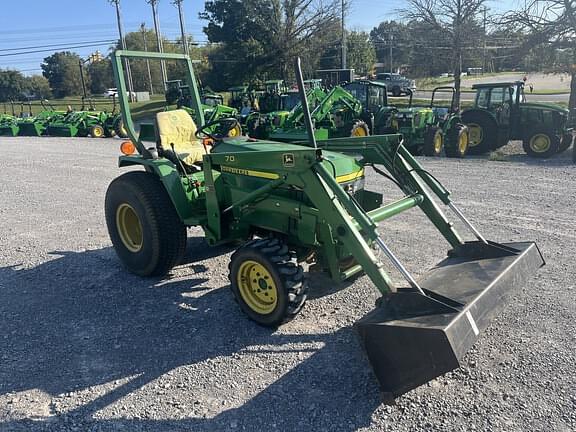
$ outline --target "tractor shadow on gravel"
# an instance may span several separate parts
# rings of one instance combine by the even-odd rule
[[[372,415],[380,403],[376,382],[362,353],[355,332],[349,328],[326,334],[283,334],[257,326],[242,315],[227,289],[206,288],[202,272],[196,272],[186,279],[143,279],[129,274],[121,267],[112,248],[84,252],[56,252],[52,260],[31,268],[5,267],[0,272],[0,398],[35,389],[47,393],[50,415],[32,420],[33,413],[0,419],[0,430],[68,430],[71,425],[81,425],[80,430],[172,431],[177,430],[211,431],[228,430],[328,430],[351,431],[370,424]],[[259,355],[271,355],[266,366],[274,369],[274,360],[284,352],[309,343],[319,347],[310,353],[303,350],[305,358],[242,405],[232,409],[217,408],[205,419],[201,413],[191,412],[176,421],[126,417],[132,413],[109,419],[94,418],[95,414],[137,391],[144,391],[144,397],[161,405],[163,398],[172,399],[177,396],[149,394],[154,381],[177,368],[194,365],[211,359],[255,352]],[[242,384],[252,380],[249,373],[239,375],[238,369],[215,377],[220,386],[232,379],[237,380],[241,392]],[[57,408],[68,397],[76,398],[76,407]],[[191,256],[188,261],[192,263],[202,258]],[[265,351],[254,346],[267,346]],[[200,255],[212,252],[200,250]]]

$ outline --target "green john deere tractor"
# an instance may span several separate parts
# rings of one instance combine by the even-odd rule
[[[370,132],[368,124],[363,119],[363,104],[351,94],[340,86],[336,86],[327,93],[322,100],[317,101],[311,115],[314,127],[315,138],[322,140],[339,137],[362,136],[368,136]],[[304,111],[299,109],[287,118],[281,127],[275,128],[269,133],[269,139],[285,142],[301,142],[307,139],[308,133],[304,121]],[[312,90],[319,94],[324,92],[320,90]]]
[[[476,95],[474,107],[463,111],[461,115],[464,123],[468,126],[470,135],[470,145],[469,154],[482,154],[506,145],[511,140],[522,140],[524,151],[530,156],[540,158],[548,158],[569,148],[573,140],[572,129],[568,127],[569,117],[569,111],[557,105],[545,103],[533,103],[527,102],[524,94],[524,84],[521,80],[516,82],[476,84],[471,87],[476,90]]]
[[[407,88],[407,95],[409,99],[408,106],[395,110],[392,123],[398,133],[403,134],[404,144],[414,155],[439,156],[444,152],[449,157],[463,158],[467,154],[469,141],[468,132],[459,115],[452,109],[455,90],[451,87],[439,87],[433,90],[430,105],[423,107],[412,106],[413,94],[411,90]],[[449,107],[438,105],[437,93],[452,91],[452,101]]]
[[[436,87],[432,92],[429,108],[432,109],[434,116],[434,126],[438,127],[442,130],[444,151],[447,157],[462,158],[466,156],[469,146],[469,132],[467,127],[464,123],[455,104],[455,88],[450,86]],[[441,99],[436,96],[443,93],[449,93],[451,97],[448,99]]]
[[[297,316],[308,296],[307,279],[301,264],[305,261],[326,272],[337,283],[366,274],[382,295],[375,309],[355,324],[382,391],[395,397],[459,366],[459,360],[503,307],[513,288],[524,283],[544,263],[536,245],[530,242],[497,243],[486,240],[453,203],[449,192],[411,156],[397,135],[350,137],[316,142],[298,60],[296,69],[309,140],[299,145],[243,137],[229,138],[207,132],[213,125],[205,123],[191,61],[186,55],[115,51],[112,61],[125,123],[138,153],[120,156],[119,167],[142,167],[122,174],[109,185],[105,200],[106,223],[115,251],[128,270],[142,276],[163,276],[181,261],[186,249],[187,227],[202,227],[208,245],[241,244],[231,257],[229,265],[230,289],[241,310],[252,320],[261,325],[275,327]],[[161,112],[156,115],[157,142],[144,144],[136,135],[125,93],[123,58],[180,61],[187,67],[195,119],[182,110]],[[418,206],[450,245],[447,258],[417,281],[400,262],[380,234],[377,223]],[[366,165],[381,165],[377,170],[395,183],[406,196],[396,201],[383,203],[383,194],[365,189]],[[406,283],[395,286],[374,251],[381,251],[404,277]],[[439,206],[445,204],[476,238],[466,242]],[[235,126],[237,119],[220,119],[216,122],[227,129]],[[213,146],[204,145],[205,136],[211,135]]]
[[[286,92],[279,95],[278,104],[273,111],[259,110],[261,111],[251,113],[246,120],[246,131],[249,136],[262,139],[268,139],[273,130],[288,128],[297,126],[302,119],[303,113],[298,90],[287,90]],[[325,98],[326,94],[319,86],[314,86],[314,82],[309,83],[309,86],[305,83],[309,103],[314,109],[319,102]]]
[[[232,118],[238,116],[238,111],[234,108],[224,105],[224,101],[221,95],[213,93],[205,93],[200,98],[202,110],[205,118],[207,122],[213,123],[217,120],[223,118]],[[181,88],[186,89],[181,93],[181,97],[177,102],[177,108],[186,110],[190,115],[194,116],[194,110],[192,109],[190,87],[187,85],[182,85],[182,80],[177,80],[180,82]],[[242,135],[242,128],[240,124],[227,132],[230,137]],[[209,131],[217,134],[217,125]]]
[[[51,136],[72,137],[84,137],[101,138],[113,135],[115,131],[114,127],[117,123],[114,116],[102,111],[71,111],[53,121],[48,124],[46,133]]]

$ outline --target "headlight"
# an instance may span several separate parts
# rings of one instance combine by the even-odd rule
[[[356,179],[346,182],[340,183],[340,185],[348,194],[353,195],[359,191],[364,189],[365,183],[365,178],[363,173],[361,176]]]

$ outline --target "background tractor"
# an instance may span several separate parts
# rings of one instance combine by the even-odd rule
[[[521,140],[523,144],[523,149],[531,157],[546,158],[569,148],[573,140],[572,131],[568,126],[569,111],[557,105],[545,103],[532,103],[526,102],[524,92],[524,85],[522,81],[504,83],[478,84],[472,85],[476,92],[474,107],[463,111],[461,115],[464,122],[469,127],[470,139],[470,146],[469,153],[474,154],[482,154],[503,146],[511,140]]]
[[[201,226],[208,246],[228,243],[241,244],[229,259],[230,288],[242,311],[259,325],[275,327],[297,316],[307,300],[308,288],[304,262],[328,274],[336,284],[366,274],[381,294],[375,309],[355,324],[382,391],[395,397],[459,366],[459,361],[502,307],[511,289],[523,283],[544,262],[534,242],[499,244],[486,240],[453,203],[449,192],[413,158],[400,141],[400,135],[350,137],[316,142],[298,59],[296,68],[308,139],[300,145],[242,137],[228,138],[207,131],[215,125],[205,122],[190,58],[185,55],[115,51],[112,64],[121,96],[122,113],[132,141],[123,143],[120,167],[141,167],[139,171],[130,170],[111,182],[105,197],[105,213],[109,234],[118,257],[129,270],[141,276],[163,276],[182,260],[186,247],[187,227]],[[123,58],[180,61],[187,67],[195,118],[183,110],[156,113],[157,139],[152,145],[138,140],[125,94]],[[417,282],[379,235],[378,223],[418,206],[451,246],[446,259]],[[404,193],[401,199],[384,203],[383,194],[365,189],[366,166],[382,166],[376,169]],[[477,239],[465,242],[440,207],[443,203]],[[374,250],[380,251],[403,276],[405,284],[395,286]],[[224,128],[234,128],[236,119],[220,119],[216,122]]]
[[[429,108],[433,110],[435,125],[442,130],[444,138],[444,149],[446,156],[451,157],[462,158],[466,156],[469,148],[469,132],[467,127],[463,122],[458,110],[455,106],[455,88],[450,86],[436,87],[432,92]],[[440,99],[436,96],[442,93],[450,93],[450,99]]]
[[[112,137],[115,133],[115,128],[119,127],[117,117],[102,111],[71,111],[64,115],[49,123],[47,129],[46,133],[51,136],[74,137],[85,137],[90,136],[94,138]]]
[[[363,114],[363,107],[361,102],[340,86],[335,86],[327,93],[322,100],[318,101],[311,113],[312,120],[314,125],[314,132],[317,139],[326,139],[339,137],[360,136],[368,136],[370,133],[368,124],[362,120]],[[307,131],[304,121],[304,110],[297,110],[294,116],[290,115],[281,127],[272,130],[269,134],[269,139],[285,142],[298,142],[307,140]]]
[[[303,112],[298,90],[289,90],[280,95],[278,110],[267,112],[260,111],[251,113],[246,121],[246,131],[249,136],[262,139],[268,139],[272,131],[287,128],[297,127],[302,121]],[[326,97],[326,93],[314,82],[305,82],[308,99],[310,106],[314,108]]]

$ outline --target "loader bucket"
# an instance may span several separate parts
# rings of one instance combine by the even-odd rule
[[[19,136],[41,136],[46,128],[41,124],[39,123],[34,122],[36,123],[26,123],[20,124]]]
[[[9,126],[4,126],[0,127],[0,136],[17,136],[19,131],[19,127],[16,125],[7,125]]]
[[[67,137],[73,137],[77,136],[78,132],[78,128],[76,126],[70,125],[66,125],[68,126],[52,126],[48,127],[48,135],[52,136]]]
[[[402,289],[381,298],[379,305],[355,324],[384,396],[396,397],[460,366],[460,361],[492,319],[501,311],[516,287],[522,285],[545,263],[535,243],[513,243],[505,244],[474,242],[468,242],[449,252],[448,257],[425,275],[420,282],[426,297],[412,289]]]

